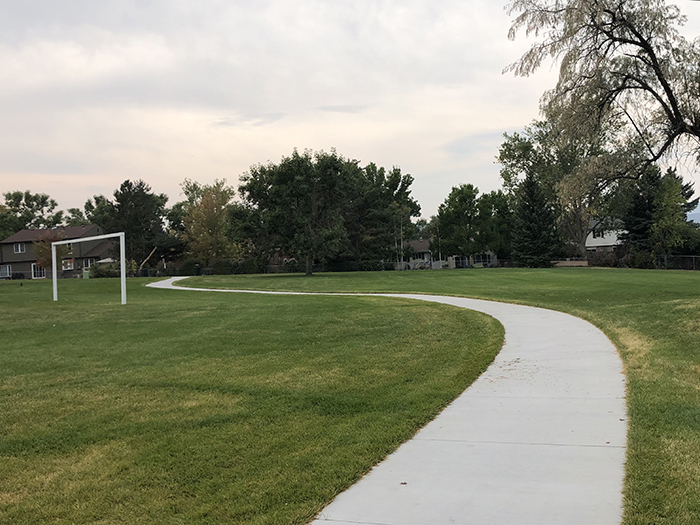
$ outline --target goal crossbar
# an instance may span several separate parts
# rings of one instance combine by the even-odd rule
[[[57,276],[57,263],[56,246],[63,245],[114,238],[119,238],[120,248],[121,285],[121,305],[126,304],[126,275],[125,252],[125,232],[107,234],[82,238],[57,241],[51,243],[52,255],[53,298],[54,302],[58,300]]]

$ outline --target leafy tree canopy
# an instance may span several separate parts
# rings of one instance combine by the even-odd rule
[[[46,194],[40,193],[34,194],[29,191],[14,191],[3,193],[4,205],[0,205],[0,239],[4,239],[24,229],[45,229],[52,228],[61,224],[63,220],[63,211],[56,211],[57,202]]]
[[[617,176],[639,175],[646,167],[661,158],[674,146],[686,146],[700,159],[700,61],[700,41],[690,42],[678,33],[678,27],[686,20],[675,5],[666,5],[665,0],[514,0],[508,5],[509,14],[518,13],[510,29],[510,39],[521,31],[542,39],[507,69],[524,76],[531,74],[547,59],[559,60],[560,66],[559,80],[555,88],[542,97],[542,106],[545,114],[556,117],[562,130],[571,136],[596,135],[602,126],[610,126],[617,145],[614,149],[627,151],[617,156],[615,168]]]
[[[470,256],[490,250],[500,257],[508,257],[510,250],[510,237],[511,213],[508,198],[500,190],[479,196],[479,190],[471,184],[463,184],[453,188],[443,204],[438,209],[438,215],[432,219],[428,229],[432,237],[431,244],[431,251],[447,256],[451,255]]]
[[[402,239],[407,240],[414,236],[414,227],[411,218],[420,215],[420,206],[411,196],[410,188],[414,178],[409,174],[403,174],[398,166],[388,170],[373,163],[362,168],[355,162],[346,162],[344,169],[345,177],[347,182],[343,207],[344,226],[347,233],[343,252],[347,258],[359,261],[368,260],[388,260],[393,257],[400,258],[400,245]]]
[[[213,261],[227,259],[237,255],[236,247],[229,238],[230,225],[229,221],[230,215],[229,209],[235,192],[233,188],[226,185],[226,180],[217,180],[211,185],[202,185],[196,182],[186,179],[182,186],[185,194],[188,199],[184,207],[185,213],[182,220],[188,249],[192,255],[203,260],[206,265]]]
[[[343,221],[341,212],[346,181],[343,177],[346,160],[334,151],[313,153],[307,149],[301,154],[295,149],[291,156],[282,158],[280,164],[255,165],[241,179],[242,183],[239,189],[244,199],[260,213],[261,228],[284,253],[306,259],[306,275],[311,275],[315,260],[337,252],[344,236]]]
[[[149,258],[155,254],[165,235],[164,228],[165,208],[168,198],[165,194],[154,194],[148,184],[141,180],[136,181],[126,180],[113,192],[114,200],[112,201],[102,195],[97,195],[85,202],[83,214],[78,209],[71,211],[71,220],[80,222],[84,219],[87,223],[99,225],[106,233],[125,232],[125,241],[126,257],[143,265]]]
[[[605,207],[605,201],[609,192],[607,170],[602,166],[611,159],[601,144],[605,139],[601,134],[590,138],[594,141],[575,140],[563,133],[552,120],[535,122],[521,133],[504,134],[505,140],[499,149],[497,161],[502,164],[501,175],[507,192],[512,196],[527,174],[531,174],[538,182],[548,202],[554,206],[558,224],[564,238],[577,249],[579,256],[586,257],[586,239],[595,224],[600,222],[601,209]]]

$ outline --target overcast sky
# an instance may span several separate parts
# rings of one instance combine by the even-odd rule
[[[510,20],[503,9],[505,2],[490,0],[409,0],[397,1],[333,0],[24,0],[0,5],[0,192],[19,189],[47,193],[57,200],[61,208],[79,207],[95,193],[110,196],[124,179],[145,179],[157,193],[167,193],[171,204],[181,199],[180,184],[185,177],[204,183],[223,178],[234,184],[251,165],[278,161],[296,149],[329,150],[333,148],[346,157],[389,167],[397,166],[414,177],[413,193],[428,218],[456,184],[474,183],[483,193],[501,187],[494,159],[504,131],[518,130],[538,116],[538,97],[555,83],[556,72],[547,67],[532,77],[524,79],[500,72],[529,46],[524,37],[512,42],[506,38]],[[678,1],[690,19],[685,32],[690,36],[700,35],[700,2]]]

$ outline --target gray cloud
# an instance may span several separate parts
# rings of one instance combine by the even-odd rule
[[[62,207],[79,205],[98,188],[113,189],[123,178],[142,178],[175,200],[184,176],[204,181],[227,177],[233,181],[252,164],[291,153],[292,147],[317,149],[336,147],[341,154],[388,166],[399,165],[416,178],[414,194],[430,215],[454,184],[474,180],[485,192],[498,186],[497,170],[492,161],[504,130],[522,127],[537,115],[539,94],[554,81],[551,74],[520,80],[499,73],[527,47],[526,41],[509,42],[506,37],[509,22],[500,3],[489,0],[401,0],[115,0],[23,0],[0,5],[0,192],[35,183],[34,191],[54,192]],[[700,28],[700,2],[693,6]]]
[[[444,146],[444,150],[453,156],[458,159],[465,159],[471,157],[476,154],[493,153],[494,157],[497,153],[498,148],[504,139],[503,132],[493,132],[495,133],[478,134],[461,137],[448,143]]]

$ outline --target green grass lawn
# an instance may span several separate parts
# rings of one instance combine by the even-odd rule
[[[432,418],[484,370],[502,346],[502,327],[488,316],[447,306],[399,299],[356,297],[307,297],[185,293],[144,288],[145,280],[128,280],[128,305],[119,305],[119,280],[60,281],[58,303],[52,303],[50,281],[0,282],[0,523],[201,523],[300,524],[308,522],[318,510]]]
[[[700,521],[700,272],[661,271],[582,268],[554,269],[477,269],[473,270],[323,274],[307,278],[297,275],[234,276],[193,278],[185,283],[191,286],[312,291],[410,292],[465,296],[534,305],[567,312],[591,321],[605,332],[617,347],[623,360],[628,380],[629,437],[624,494],[624,521],[626,525],[659,524],[697,525]]]

